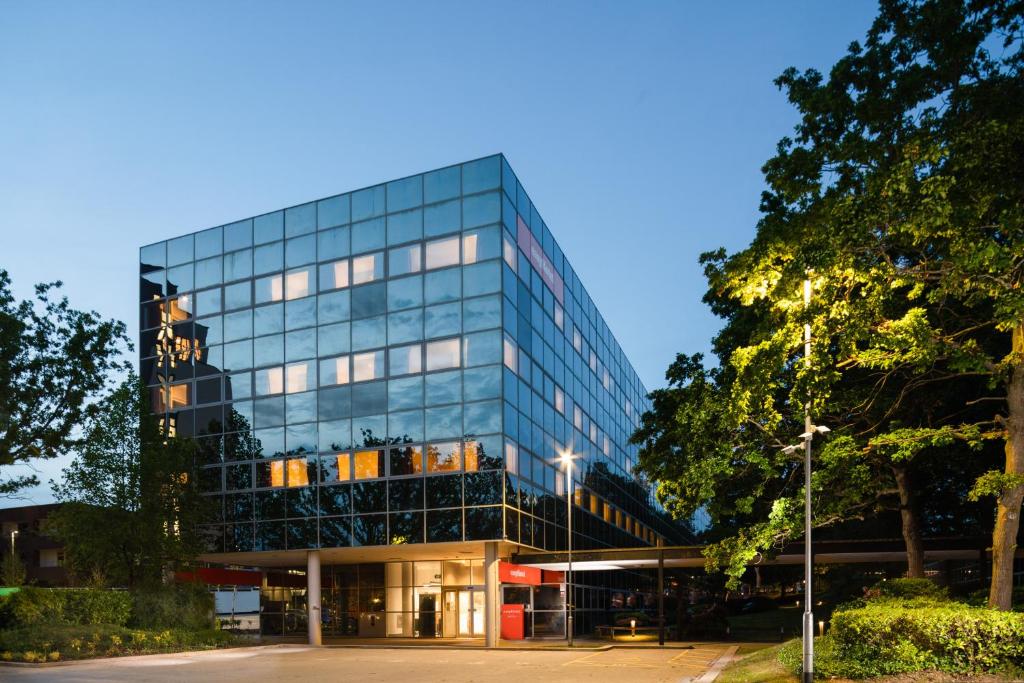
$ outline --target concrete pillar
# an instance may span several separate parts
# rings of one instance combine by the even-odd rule
[[[321,575],[320,554],[318,550],[313,550],[307,552],[307,595],[308,617],[308,639],[310,645],[317,646],[322,645],[321,628]]]
[[[499,562],[497,542],[485,542],[484,570],[485,584],[485,634],[487,647],[497,647],[499,643],[500,631],[500,585],[498,567]]]

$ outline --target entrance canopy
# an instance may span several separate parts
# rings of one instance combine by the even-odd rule
[[[704,568],[703,546],[668,546],[666,547],[624,548],[574,551],[572,555],[572,571],[604,571],[620,569],[697,568]],[[875,539],[871,540],[845,540],[813,542],[813,561],[818,564],[842,564],[906,562],[906,551],[904,543],[901,539]],[[926,561],[935,561],[961,559],[977,559],[984,553],[990,538],[930,538],[924,541]],[[511,558],[513,562],[545,570],[564,571],[568,569],[568,556],[565,551],[520,553]],[[804,543],[791,543],[772,559],[761,558],[750,565],[798,565],[804,562]]]

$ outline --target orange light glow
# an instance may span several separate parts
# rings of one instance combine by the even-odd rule
[[[307,464],[305,458],[296,458],[287,460],[287,483],[288,487],[293,487],[308,486],[309,484]]]

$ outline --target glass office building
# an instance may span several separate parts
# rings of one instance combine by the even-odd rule
[[[197,439],[201,484],[218,513],[208,530],[211,562],[301,568],[310,550],[323,550],[327,588],[346,594],[337,614],[396,613],[399,632],[439,635],[453,631],[423,625],[417,591],[460,575],[468,581],[451,586],[477,586],[472,569],[487,542],[504,558],[518,549],[561,550],[566,546],[565,478],[556,456],[566,448],[576,455],[573,515],[574,549],[678,543],[678,531],[657,508],[650,487],[631,475],[637,452],[627,441],[648,404],[644,387],[504,156],[495,155],[296,206],[145,246],[140,251],[140,373],[149,388],[152,409],[170,434]],[[471,633],[475,596],[468,596],[468,620]],[[352,622],[336,617],[339,632]]]

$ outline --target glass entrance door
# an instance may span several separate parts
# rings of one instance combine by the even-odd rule
[[[443,626],[443,635],[447,638],[463,637],[467,638],[484,637],[484,619],[485,603],[484,592],[479,590],[445,590],[444,595]]]

